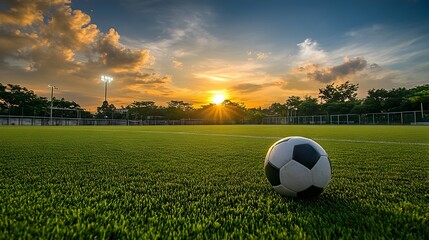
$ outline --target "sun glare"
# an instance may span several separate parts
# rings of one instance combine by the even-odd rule
[[[222,104],[220,103],[224,102],[225,98],[226,98],[224,94],[222,93],[218,93],[214,95],[212,99],[213,102],[217,105]]]

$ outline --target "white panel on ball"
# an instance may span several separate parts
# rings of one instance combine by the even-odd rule
[[[286,196],[295,197],[297,196],[297,193],[281,185],[277,185],[279,186],[273,186],[274,190],[282,195]]]
[[[281,185],[285,186],[285,187],[294,191],[297,192],[303,191],[312,185],[312,180],[311,171],[306,167],[298,162],[294,160],[292,160],[289,162],[280,169],[280,179]]]
[[[283,166],[292,159],[293,153],[293,149],[294,145],[287,142],[286,139],[281,139],[272,146],[268,152],[266,158],[264,165],[264,166],[267,164],[268,160],[272,163],[271,164],[280,169]],[[281,142],[284,141],[286,142]]]
[[[321,156],[317,163],[314,166],[311,170],[313,181],[313,185],[317,187],[324,188],[327,186],[331,178],[331,167],[329,159],[325,156]]]

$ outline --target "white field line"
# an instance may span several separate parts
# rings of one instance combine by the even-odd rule
[[[225,137],[241,138],[264,139],[269,139],[278,140],[284,137],[272,136],[264,136],[250,135],[228,134],[202,133],[188,132],[163,131],[154,131],[140,130],[136,131],[132,130],[119,130],[95,129],[91,129],[91,131],[100,131],[123,132],[133,132],[137,133],[158,134],[163,134],[186,135],[204,136]],[[320,141],[337,142],[360,143],[380,144],[395,145],[410,145],[425,146],[429,146],[429,143],[409,142],[380,141],[363,140],[341,139],[319,138],[312,138],[313,140]]]
[[[362,140],[358,140],[340,139],[334,139],[318,138],[314,138],[314,140],[322,141],[341,142],[361,143],[382,144],[401,145],[414,145],[425,146],[429,146],[429,143],[408,142],[400,142],[382,141],[378,141]]]

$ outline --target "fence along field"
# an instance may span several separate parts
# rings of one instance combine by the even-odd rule
[[[0,153],[0,238],[73,238],[269,238],[394,238],[423,239],[429,236],[429,203],[428,179],[429,165],[429,128],[422,126],[254,126],[181,126],[111,127],[1,127]],[[329,186],[317,200],[308,201],[284,198],[273,191],[266,180],[262,166],[267,148],[279,137],[298,135],[316,139],[327,151],[332,161],[333,178]]]
[[[406,111],[404,112],[390,112],[378,113],[356,114],[312,115],[314,116],[296,116],[292,115],[287,117],[280,117],[274,116],[268,117],[264,117],[261,122],[263,124],[276,124],[280,125],[285,124],[298,124],[321,125],[329,124],[344,125],[429,125],[429,121],[427,117],[429,113],[428,111]],[[0,125],[13,125],[36,126],[48,126],[53,125],[57,126],[104,125],[120,125],[124,126],[141,125],[193,125],[214,124],[215,121],[211,122],[201,119],[191,119],[171,120],[163,118],[161,119],[153,118],[142,120],[116,119],[112,118],[101,119],[91,118],[83,118],[79,117],[73,118],[30,116],[20,116],[0,115]],[[226,124],[241,124],[247,122],[223,122]]]

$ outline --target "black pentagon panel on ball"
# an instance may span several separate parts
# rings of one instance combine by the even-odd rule
[[[265,168],[265,171],[267,179],[268,179],[272,186],[276,186],[280,185],[280,180],[279,169],[278,169],[269,162],[268,163]]]
[[[307,144],[301,144],[294,146],[293,155],[293,159],[298,162],[305,166],[309,169],[312,169],[313,167],[317,162],[320,157],[320,155],[311,145]]]
[[[299,198],[306,199],[314,198],[318,196],[323,192],[323,188],[321,188],[314,186],[310,186],[310,187],[303,191],[297,193],[297,197]]]

